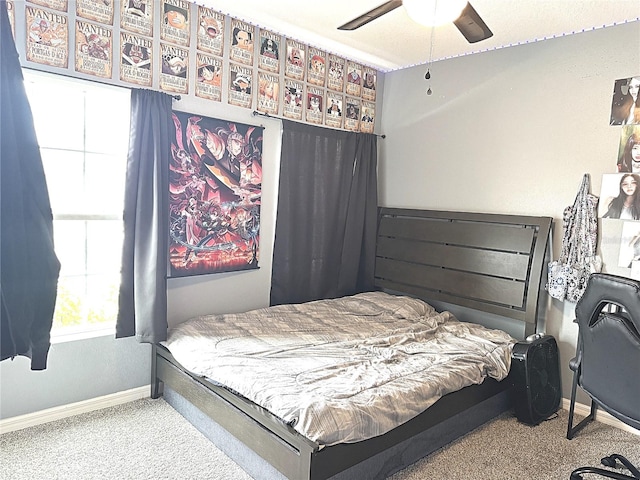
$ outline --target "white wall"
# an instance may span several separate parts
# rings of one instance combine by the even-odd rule
[[[608,126],[614,80],[640,74],[640,21],[624,25],[437,62],[431,66],[432,96],[426,96],[425,67],[416,67],[386,74],[381,131],[388,137],[383,141],[379,172],[380,204],[386,206],[550,216],[554,217],[554,259],[559,256],[562,234],[561,221],[563,208],[573,202],[584,173],[591,174],[593,194],[599,195],[602,174],[615,172],[621,127]],[[575,353],[577,326],[572,323],[575,304],[553,300],[548,307],[546,331],[556,337],[560,345],[564,395],[569,397],[571,377],[568,363]],[[630,272],[616,266],[615,243],[605,238],[604,260],[608,272],[622,274]]]

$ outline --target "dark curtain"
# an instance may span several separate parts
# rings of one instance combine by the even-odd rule
[[[335,298],[373,289],[377,211],[377,139],[375,135],[335,130],[283,120],[283,134],[278,205],[272,271],[271,304],[297,303],[324,298]]]
[[[131,93],[131,121],[126,180],[124,212],[124,238],[119,306],[116,330],[116,338],[135,336],[139,342],[152,343],[167,340],[167,299],[168,217],[168,175],[170,148],[170,134],[173,128],[171,103],[173,98],[165,93],[135,89]]]
[[[31,110],[26,94],[22,73],[9,22],[5,1],[0,1],[0,104],[1,108],[0,139],[0,271],[0,339],[2,360],[20,355],[31,358],[31,370],[46,370],[52,323],[56,299],[60,264],[54,252],[52,211]]]

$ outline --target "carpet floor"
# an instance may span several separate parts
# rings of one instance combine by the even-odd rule
[[[21,430],[0,435],[0,480],[74,480],[113,479],[250,480],[249,476],[163,400],[145,399],[84,414]],[[535,427],[520,424],[511,414],[504,414],[451,444],[392,476],[390,480],[463,479],[486,480],[510,480],[515,479],[547,480],[569,479],[571,470],[584,465],[598,466],[601,457],[615,452],[626,456],[637,465],[640,461],[640,436],[594,421],[570,441],[565,438],[568,413],[562,409],[556,417]],[[585,479],[595,478],[585,474]]]

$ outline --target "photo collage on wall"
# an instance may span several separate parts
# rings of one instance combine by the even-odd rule
[[[617,151],[615,173],[603,175],[602,186],[597,215],[602,218],[619,220],[623,222],[620,237],[618,267],[631,269],[631,277],[640,279],[640,98],[638,94],[640,89],[640,74],[627,78],[615,80],[611,104],[610,126],[620,126],[620,139]]]
[[[21,2],[9,0],[7,6],[15,38],[16,19],[25,19],[17,24],[24,47],[26,61],[50,71],[62,70],[72,76],[95,77],[101,81],[159,90],[172,94],[193,96],[307,123],[358,132],[373,133],[376,119],[376,90],[379,73],[373,68],[224,14],[187,0],[124,0],[120,1],[66,0],[28,0]]]

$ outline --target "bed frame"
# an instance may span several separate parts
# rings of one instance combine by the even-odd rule
[[[445,396],[417,417],[381,436],[350,444],[340,444],[323,448],[301,435],[264,409],[249,401],[186,371],[161,344],[153,347],[152,376],[152,398],[158,398],[163,390],[165,399],[253,477],[258,479],[335,480],[354,478],[385,478],[511,408],[510,384],[489,379]],[[520,339],[535,332],[540,315],[544,313],[544,286],[552,218],[541,217],[381,208],[379,212],[375,278],[376,288],[419,297],[437,307],[443,305],[461,309],[461,314],[478,323],[481,317],[504,319],[522,326]]]

